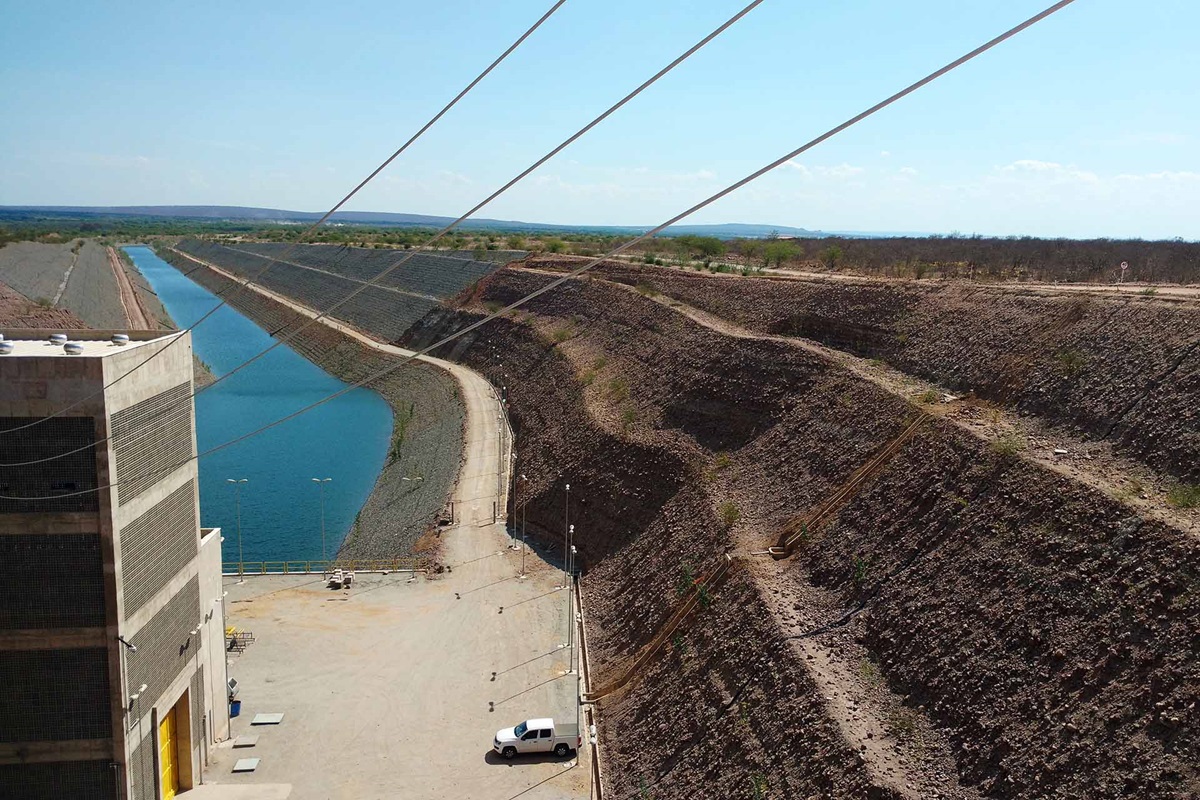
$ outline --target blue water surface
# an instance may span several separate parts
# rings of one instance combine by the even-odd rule
[[[391,409],[376,392],[359,388],[266,432],[199,459],[201,525],[224,528],[224,561],[237,560],[238,542],[234,489],[227,478],[247,478],[241,489],[241,538],[245,561],[322,558],[319,487],[310,479],[332,477],[324,486],[325,545],[332,558],[370,493],[383,466],[391,434]],[[198,445],[200,453],[283,417],[347,386],[283,344],[239,373],[196,395],[196,421]],[[220,377],[275,342],[263,329],[231,307],[226,305],[192,331],[193,351]],[[219,303],[219,299],[143,246],[125,247],[179,328],[188,328]]]

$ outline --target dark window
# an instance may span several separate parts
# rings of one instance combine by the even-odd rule
[[[538,731],[532,730],[526,733],[522,738],[523,741],[536,739],[538,735]]]
[[[552,730],[540,730],[539,738],[547,739],[551,738]]]

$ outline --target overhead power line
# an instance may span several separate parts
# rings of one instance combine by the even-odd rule
[[[567,0],[558,0],[545,13],[450,101],[406,141],[328,211],[303,231],[277,259],[271,258],[259,272],[238,285],[236,291],[257,280],[274,264],[290,255],[301,242],[322,225],[403,153],[435,124],[513,52],[563,5]],[[174,339],[164,347],[96,391],[46,416],[29,423],[0,432],[0,436],[30,428],[57,417],[98,396],[148,363],[170,347],[178,339]],[[215,306],[203,315],[186,330],[193,330],[228,303],[228,295]]]
[[[717,201],[774,169],[882,110],[1004,42],[1071,4],[1076,0],[1061,0],[1048,8],[822,134],[631,240],[585,262],[580,266],[534,291],[439,340],[397,363],[377,371],[361,380],[274,421],[181,461],[168,468],[126,478],[132,480],[166,473],[186,464],[225,449],[287,422],[352,391],[381,378],[548,292]],[[119,486],[119,481],[95,489],[38,497],[16,497],[0,496],[3,500],[46,500],[81,495]]]
[[[448,224],[411,251],[353,290],[343,298],[279,338],[269,346],[203,387],[165,407],[129,437],[133,440],[148,437],[153,431],[153,422],[169,413],[181,403],[188,402],[246,368],[278,347],[288,343],[309,327],[323,319],[410,261],[569,146],[650,87],[760,5],[765,0],[753,0],[739,11],[660,70],[562,142],[452,222]],[[4,467],[29,466],[65,457],[106,441],[106,438],[70,451],[36,460],[0,465]],[[233,291],[243,288],[265,272],[265,268],[254,277],[233,287]],[[295,248],[290,248],[272,263],[281,262]],[[204,317],[206,317],[225,304],[224,300]],[[152,356],[136,366],[134,370],[151,360]]]

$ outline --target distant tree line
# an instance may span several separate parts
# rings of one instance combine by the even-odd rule
[[[928,277],[1077,282],[1114,282],[1120,277],[1122,261],[1130,265],[1124,280],[1145,282],[1200,283],[1200,244],[1181,240],[1156,241],[1099,239],[1087,240],[935,236],[919,238],[820,238],[765,240],[738,240],[729,243],[729,251],[739,260],[809,269],[895,277],[924,278]]]

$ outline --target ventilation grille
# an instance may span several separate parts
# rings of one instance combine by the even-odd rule
[[[130,617],[139,609],[191,561],[197,553],[197,525],[194,481],[190,480],[120,530],[120,545],[125,618]]]
[[[43,463],[17,467],[0,467],[0,496],[21,498],[49,497],[41,500],[0,499],[0,513],[40,513],[95,512],[99,508],[96,490],[95,425],[92,417],[66,417],[46,418],[0,417],[0,431],[3,435],[3,463],[18,463],[52,459]],[[3,433],[27,425],[31,427],[9,433]],[[72,453],[62,458],[54,458],[65,453]]]
[[[115,459],[115,473],[119,504],[124,505],[177,468],[184,465],[193,456],[192,437],[192,407],[190,383],[184,383],[112,415],[110,435]]]

